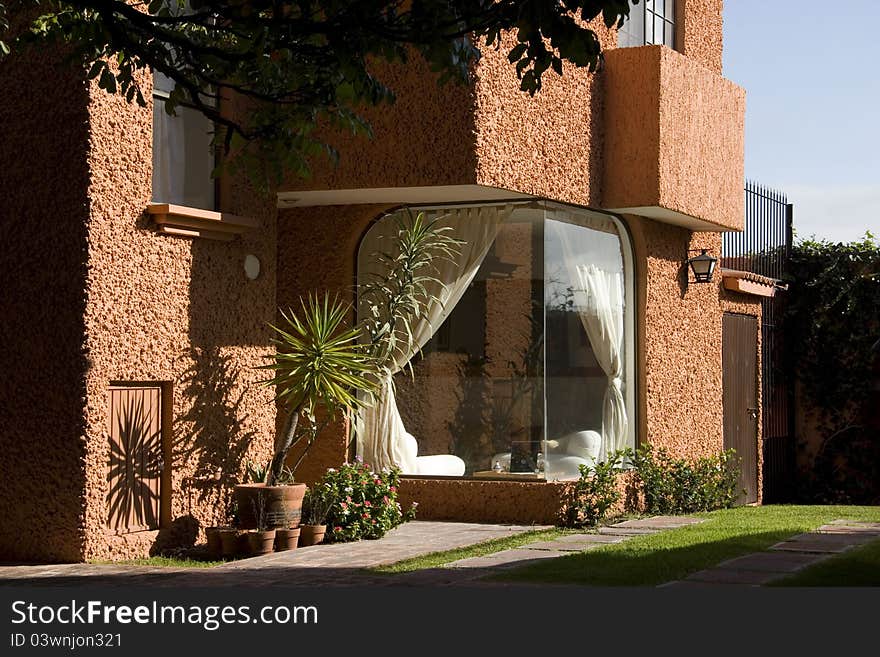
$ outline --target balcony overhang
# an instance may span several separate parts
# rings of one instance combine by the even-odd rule
[[[701,231],[743,230],[744,134],[745,93],[740,87],[691,59],[662,45],[613,49],[606,52],[604,121],[606,129],[602,207],[616,212],[635,214]]]
[[[498,202],[510,200],[523,200],[535,198],[531,195],[499,188],[479,185],[461,185],[344,189],[293,191],[278,192],[277,199],[279,209],[320,206],[373,204],[384,205],[408,205],[474,202]]]
[[[665,223],[680,226],[693,231],[706,232],[726,232],[731,231],[730,227],[724,226],[679,212],[658,206],[635,206],[637,207],[605,208],[606,210],[620,214],[628,214],[646,217]]]

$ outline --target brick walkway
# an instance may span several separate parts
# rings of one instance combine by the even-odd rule
[[[655,517],[618,523],[591,534],[567,534],[551,540],[538,539],[520,547],[456,561],[439,568],[421,570],[394,576],[370,572],[366,569],[437,551],[444,551],[547,527],[416,521],[403,525],[377,541],[321,545],[232,562],[216,567],[204,569],[82,564],[0,566],[0,585],[56,586],[251,587],[329,586],[510,586],[506,584],[481,581],[486,575],[541,560],[550,559],[700,522],[691,517]],[[773,546],[768,551],[739,557],[691,575],[686,580],[668,583],[662,586],[702,587],[720,585],[758,586],[801,569],[828,557],[880,537],[880,523],[862,523],[838,520],[809,533],[796,536]]]
[[[450,550],[489,540],[502,538],[528,531],[550,527],[414,521],[398,527],[381,540],[321,545],[230,562],[216,567],[203,569],[84,564],[26,565],[0,566],[0,585],[59,586],[91,585],[100,586],[128,586],[137,585],[181,587],[196,586],[267,586],[332,585],[338,586],[394,584],[396,578],[367,572],[365,569],[433,552]]]
[[[701,587],[722,585],[737,586],[759,586],[792,574],[806,567],[863,544],[880,538],[880,523],[874,523],[836,520],[812,532],[797,535],[772,546],[766,551],[738,557],[701,571],[693,573],[684,580],[666,583],[663,587]]]

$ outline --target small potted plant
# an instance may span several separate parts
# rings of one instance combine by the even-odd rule
[[[276,534],[275,528],[267,526],[266,499],[262,492],[258,492],[253,502],[254,506],[254,513],[257,523],[257,528],[247,530],[247,537],[248,553],[253,556],[257,556],[271,553],[274,549],[274,545]]]
[[[326,532],[326,520],[332,501],[329,497],[323,494],[321,488],[310,488],[306,494],[303,507],[304,515],[304,521],[300,528],[301,530],[299,541],[300,546],[311,546],[322,542]]]
[[[293,528],[276,528],[275,541],[275,551],[285,551],[295,549],[298,545],[301,529],[301,525]]]
[[[238,533],[236,528],[238,521],[237,505],[233,500],[226,505],[225,522],[222,524],[211,526],[205,528],[206,544],[206,551],[212,557],[224,556],[222,535],[225,533],[235,535]]]
[[[227,507],[227,524],[206,528],[206,534],[209,544],[209,551],[214,555],[226,558],[231,558],[237,556],[241,551],[241,542],[243,533],[238,527],[238,506],[234,500]],[[216,552],[212,552],[213,543],[212,534],[216,537]]]

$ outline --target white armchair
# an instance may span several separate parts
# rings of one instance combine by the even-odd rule
[[[462,476],[465,472],[465,464],[462,459],[454,455],[438,455],[418,456],[418,444],[414,436],[406,432],[403,439],[404,463],[399,464],[403,474],[438,476]]]

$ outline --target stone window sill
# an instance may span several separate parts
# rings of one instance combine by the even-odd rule
[[[170,204],[153,203],[148,206],[147,211],[157,226],[160,233],[181,237],[199,238],[226,241],[230,241],[237,235],[245,233],[258,228],[258,223],[255,219],[224,213],[193,208]]]

